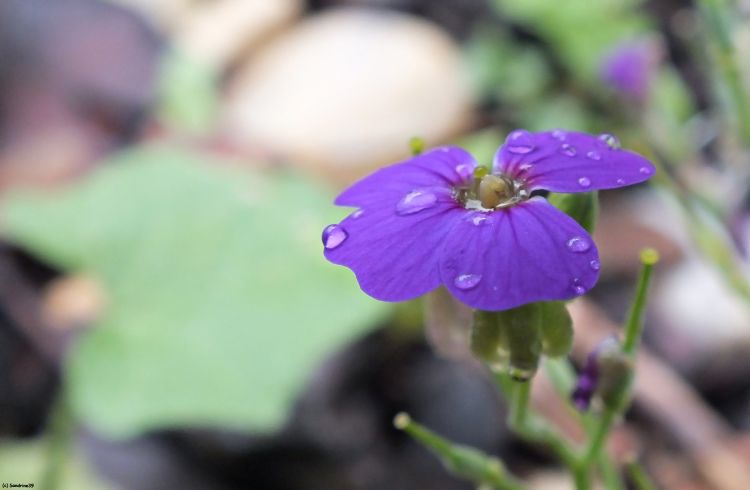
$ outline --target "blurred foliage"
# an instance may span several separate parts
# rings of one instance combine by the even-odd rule
[[[566,66],[576,76],[586,80],[596,77],[600,58],[608,47],[617,41],[642,32],[648,25],[647,19],[634,8],[642,3],[638,0],[601,0],[594,2],[587,0],[568,0],[564,2],[550,2],[546,0],[525,0],[519,1],[493,0],[493,4],[500,13],[527,27],[540,36],[554,48]]]
[[[18,484],[33,483],[38,486],[39,478],[48,462],[46,439],[40,439],[31,441],[7,443],[0,445],[0,472],[4,483],[14,483]],[[95,476],[85,463],[82,456],[77,451],[73,451],[68,457],[60,478],[61,487],[79,490],[106,490],[113,488]]]
[[[292,399],[327,352],[359,334],[383,312],[384,306],[361,294],[349,272],[325,262],[318,239],[323,226],[336,220],[328,194],[310,183],[286,174],[265,175],[166,147],[148,147],[123,154],[89,178],[58,193],[19,192],[9,197],[4,218],[7,233],[12,239],[49,262],[70,272],[84,272],[101,280],[108,295],[108,308],[96,326],[82,337],[72,351],[67,368],[71,403],[77,415],[108,435],[129,436],[149,429],[187,424],[269,431],[283,423]]]
[[[216,91],[216,76],[212,71],[179,52],[171,50],[164,54],[161,65],[161,70],[159,80],[159,105],[158,109],[160,119],[172,127],[191,133],[207,133],[213,128],[219,109],[220,102],[219,95]]]

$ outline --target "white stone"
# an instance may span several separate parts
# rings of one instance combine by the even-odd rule
[[[270,36],[292,22],[302,11],[302,0],[213,0],[208,2],[200,2],[190,10],[177,29],[175,35],[176,46],[192,59],[214,69],[226,68],[244,54],[251,51]]]
[[[333,171],[343,181],[382,165],[408,156],[408,140],[414,136],[421,136],[430,144],[442,142],[466,129],[471,122],[473,99],[458,46],[446,33],[431,23],[405,14],[350,8],[329,11],[311,18],[277,38],[259,52],[258,57],[234,80],[227,103],[226,123],[236,142],[293,164]]]

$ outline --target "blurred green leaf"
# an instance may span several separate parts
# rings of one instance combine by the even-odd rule
[[[588,80],[596,76],[599,62],[602,56],[616,41],[635,36],[647,26],[646,17],[638,13],[639,0],[567,0],[563,2],[551,2],[547,0],[492,0],[501,14],[529,27],[541,36],[559,55],[565,64],[575,76],[584,80]]]
[[[218,112],[219,100],[216,85],[216,75],[207,68],[179,53],[174,51],[168,51],[163,57],[161,64],[158,111],[161,119],[172,127],[191,133],[207,133],[212,127]]]
[[[40,477],[47,462],[48,453],[45,439],[31,441],[6,443],[0,445],[0,474],[4,483],[12,483],[21,484],[32,483],[39,489]],[[61,489],[90,490],[103,490],[113,488],[94,475],[84,462],[82,456],[75,450],[72,455],[68,455],[67,462],[61,475]]]
[[[34,253],[64,269],[91,274],[100,279],[109,295],[109,308],[97,326],[78,341],[68,362],[71,403],[76,414],[110,436],[128,436],[153,428],[191,424],[262,430],[276,429],[285,419],[289,404],[325,354],[370,326],[385,307],[360,292],[349,271],[325,262],[319,237],[323,226],[338,219],[325,191],[289,174],[266,176],[170,148],[145,148],[124,154],[86,180],[56,194],[18,193],[9,197],[3,218],[10,237]]]

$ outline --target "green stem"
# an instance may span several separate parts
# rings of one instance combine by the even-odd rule
[[[597,464],[601,472],[602,478],[604,485],[607,490],[625,490],[625,486],[622,480],[617,468],[612,460],[605,451],[599,454],[599,455]]]
[[[524,431],[526,416],[529,409],[528,405],[530,397],[531,383],[529,380],[524,382],[515,382],[513,386],[513,393],[510,402],[510,412],[508,418],[508,423],[511,429],[520,432]]]
[[[510,408],[508,416],[508,425],[515,434],[528,443],[537,444],[548,447],[572,472],[577,465],[577,456],[575,450],[562,436],[530,410],[529,402],[531,387],[531,381],[515,381],[502,374],[495,374],[495,380],[508,401]]]
[[[722,0],[700,0],[708,29],[717,50],[716,61],[724,82],[732,99],[732,103],[739,126],[739,133],[746,146],[750,146],[750,100],[745,90],[740,67],[737,58],[737,53],[732,41],[732,37],[726,16],[722,10],[723,4]]]
[[[582,464],[587,470],[594,464],[604,448],[610,432],[617,418],[617,414],[612,410],[606,409],[595,426],[583,456]]]
[[[626,469],[635,487],[639,490],[657,490],[657,487],[640,464],[636,461],[632,461],[627,464]]]
[[[625,327],[624,338],[622,346],[623,352],[633,357],[641,336],[643,329],[643,323],[642,319],[646,304],[648,290],[654,266],[659,261],[659,254],[653,249],[644,249],[641,253],[641,258],[642,266],[637,285],[635,298],[631,307]]]
[[[42,474],[40,487],[46,490],[59,490],[62,486],[63,475],[72,440],[73,430],[73,419],[68,406],[67,397],[63,386],[53,407],[50,417],[48,432],[47,461]]]
[[[400,413],[394,420],[394,425],[399,429],[404,431],[441,459],[444,465],[451,473],[472,481],[482,488],[488,488],[500,490],[523,490],[524,486],[512,475],[508,472],[504,464],[497,458],[491,457],[480,451],[473,448],[453,443],[415,422],[406,413]]]

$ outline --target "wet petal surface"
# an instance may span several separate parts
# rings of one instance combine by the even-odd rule
[[[618,140],[610,134],[592,135],[584,133],[558,130],[538,133],[531,133],[520,129],[510,134],[495,156],[494,169],[511,177],[525,182],[526,188],[531,191],[541,189],[557,192],[586,192],[599,189],[611,189],[640,183],[650,178],[655,172],[655,168],[647,159],[636,153],[621,149]],[[519,152],[519,147],[529,151]],[[523,145],[519,146],[518,141],[523,141]]]
[[[487,310],[502,310],[537,301],[570,299],[585,293],[596,283],[599,273],[599,259],[596,247],[588,233],[572,219],[539,196],[512,207],[485,214],[479,212],[466,214],[455,225],[443,244],[440,271],[441,280],[455,297],[470,307]]]
[[[473,171],[477,164],[474,158],[462,148],[446,146],[434,149],[400,163],[383,168],[356,182],[339,195],[335,201],[336,205],[352,206],[364,208],[381,206],[383,200],[393,200],[394,203],[410,192],[424,188],[439,187],[450,188],[460,185],[464,185],[471,180]]]

